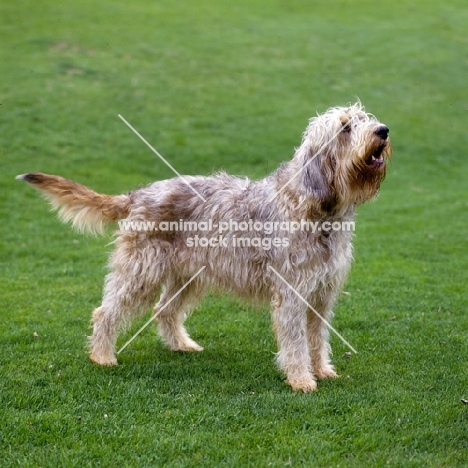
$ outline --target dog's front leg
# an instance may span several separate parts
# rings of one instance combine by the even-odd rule
[[[313,371],[318,379],[334,378],[339,377],[330,361],[331,349],[329,343],[329,334],[328,325],[333,315],[332,311],[325,308],[318,307],[313,310],[309,310],[307,314],[307,329],[309,348]]]
[[[287,378],[287,384],[291,386],[294,391],[301,391],[305,393],[311,392],[317,389],[317,384],[311,369],[310,353],[309,352],[307,334],[307,313],[306,306],[301,303],[297,298],[286,292],[277,306],[273,308],[273,325],[279,349],[277,356],[277,361],[280,368],[285,374]]]

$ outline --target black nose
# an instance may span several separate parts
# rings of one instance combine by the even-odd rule
[[[375,134],[384,140],[388,138],[389,128],[386,126],[385,125],[381,125],[375,130]]]

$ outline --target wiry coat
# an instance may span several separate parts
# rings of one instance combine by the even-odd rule
[[[211,221],[214,227],[209,231],[120,230],[116,232],[115,250],[110,258],[110,272],[106,278],[102,305],[93,312],[93,334],[90,339],[91,361],[104,365],[116,365],[115,346],[118,330],[138,313],[143,313],[159,299],[154,309],[162,338],[172,350],[199,351],[203,349],[189,337],[183,325],[186,316],[209,288],[223,289],[243,297],[271,303],[274,328],[278,344],[278,363],[293,390],[311,391],[316,389],[316,378],[337,377],[329,358],[328,328],[318,314],[327,322],[332,319],[332,307],[347,275],[352,258],[351,232],[347,230],[276,232],[233,230],[223,233],[225,244],[209,247],[189,246],[193,237],[219,238],[218,225],[224,221],[288,222],[306,220],[317,222],[345,222],[354,220],[355,208],[375,195],[385,175],[385,161],[391,151],[387,128],[370,115],[358,104],[347,107],[333,108],[311,120],[291,161],[283,164],[274,173],[259,181],[237,178],[223,173],[208,177],[189,177],[160,181],[125,195],[112,196],[98,194],[85,187],[57,176],[34,173],[19,176],[45,193],[65,221],[72,221],[78,229],[101,232],[107,223],[124,220],[128,223],[146,222]],[[287,245],[273,245],[269,248],[236,245],[235,238],[260,238],[287,237]],[[184,290],[176,294],[203,266],[203,270]],[[309,309],[304,300],[315,309]]]

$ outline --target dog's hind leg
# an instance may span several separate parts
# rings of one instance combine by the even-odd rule
[[[153,314],[156,315],[159,323],[159,334],[167,345],[171,351],[184,351],[188,352],[197,351],[201,351],[204,349],[190,338],[183,324],[187,316],[196,304],[200,296],[200,292],[194,284],[190,284],[180,291],[186,283],[179,278],[171,276],[167,280],[165,286],[164,291],[157,305],[155,306]]]
[[[91,362],[102,365],[116,365],[117,361],[114,351],[118,333],[132,318],[145,312],[155,301],[160,287],[154,282],[150,283],[143,278],[139,281],[134,278],[130,280],[130,272],[111,272],[106,278],[103,301],[101,306],[94,310],[92,317],[93,333],[89,340]]]

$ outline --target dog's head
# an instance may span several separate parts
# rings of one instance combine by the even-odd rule
[[[366,113],[360,102],[346,107],[331,108],[325,113],[311,119],[303,137],[302,145],[297,149],[295,159],[302,168],[300,179],[301,190],[326,212],[348,204],[361,204],[376,195],[386,172],[386,162],[391,156],[391,147],[389,137],[389,129],[372,115]]]

